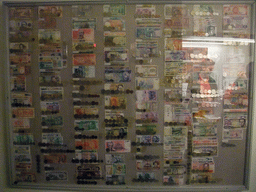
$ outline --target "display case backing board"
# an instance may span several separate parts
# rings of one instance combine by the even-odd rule
[[[15,183],[15,175],[13,147],[14,136],[13,129],[8,130],[9,147],[10,181],[10,185],[15,188],[48,189],[79,190],[98,191],[196,191],[235,191],[248,189],[248,169],[251,138],[250,135],[252,127],[251,122],[253,111],[249,104],[248,113],[248,125],[246,131],[243,133],[246,139],[237,144],[237,148],[224,148],[218,149],[219,155],[215,158],[216,168],[216,175],[231,179],[225,179],[224,184],[195,184],[176,186],[164,186],[161,181],[155,185],[151,183],[145,183],[134,184],[131,180],[136,176],[136,170],[132,171],[127,171],[131,168],[135,169],[135,155],[134,151],[125,155],[126,169],[126,184],[118,186],[112,185],[106,185],[103,181],[96,185],[79,185],[75,184],[75,164],[70,163],[75,154],[67,154],[68,163],[57,165],[58,170],[66,169],[69,174],[69,179],[65,182],[49,182],[45,181],[43,157],[41,161],[41,173],[36,173],[37,179],[35,183]],[[14,2],[8,1],[3,3],[6,18],[8,18],[8,10],[13,7],[32,7],[35,14],[37,14],[38,6],[63,6],[63,17],[57,21],[57,29],[61,30],[62,45],[62,49],[67,48],[67,67],[61,71],[61,79],[67,78],[70,82],[72,78],[72,33],[72,24],[71,20],[72,16],[72,12],[71,5],[89,5],[93,6],[94,12],[89,16],[97,18],[97,30],[95,31],[96,55],[96,73],[100,78],[104,82],[104,71],[101,69],[105,67],[103,60],[103,53],[104,47],[103,40],[103,23],[102,6],[104,5],[121,3],[126,5],[126,16],[122,18],[126,19],[126,29],[127,43],[126,47],[130,52],[128,65],[135,74],[134,68],[136,60],[132,55],[131,45],[135,40],[135,33],[134,29],[135,23],[134,13],[136,4],[151,4],[156,5],[157,13],[161,15],[161,19],[164,19],[163,12],[165,4],[176,5],[179,1],[128,1],[111,1],[47,2]],[[31,126],[36,128],[31,130],[34,135],[36,145],[30,147],[33,170],[36,170],[36,155],[44,156],[40,152],[41,148],[37,145],[40,141],[42,133],[36,131],[42,129],[36,125],[41,125],[40,106],[40,102],[39,92],[40,86],[37,79],[40,75],[37,67],[39,51],[38,46],[37,28],[38,16],[31,19],[36,24],[32,30],[34,34],[35,40],[31,42],[31,75],[27,77],[28,82],[36,82],[35,84],[27,84],[27,91],[33,93],[33,106],[35,109],[35,119],[31,121]],[[61,114],[65,120],[65,126],[70,128],[62,129],[61,132],[67,144],[71,148],[75,148],[74,139],[73,137],[76,133],[73,128],[73,102],[71,95],[73,89],[71,85],[63,80],[64,96],[64,101],[60,101],[63,109],[65,109]],[[99,156],[103,160],[106,153],[104,143],[105,128],[102,126],[104,117],[104,96],[103,94],[100,101],[100,115],[98,137],[100,138],[100,143]],[[6,96],[8,103],[6,118],[9,123],[6,127],[11,127],[11,116],[12,112],[10,95],[12,87],[10,85],[11,79],[9,65],[9,58],[6,62],[6,82],[7,91]],[[252,103],[253,95],[252,87],[254,66],[253,67],[254,55],[254,42],[247,51],[250,52],[248,60],[250,72],[249,79],[249,103]],[[254,37],[255,17],[255,1],[239,1],[239,4],[245,4],[250,6],[250,18],[251,36]],[[129,116],[129,120],[134,120],[135,102],[135,96],[128,95],[128,100],[131,101],[131,109],[128,107],[124,113]],[[158,92],[159,111],[160,121],[163,124],[164,115],[162,110],[165,105],[160,101],[164,100],[163,87]],[[225,4],[238,4],[238,1],[215,1],[206,3],[220,8]],[[182,5],[187,5],[191,10],[194,4],[204,4],[204,1],[182,1]],[[9,43],[9,19],[6,20],[6,37],[7,51],[11,47]],[[134,141],[133,139],[136,135],[135,131],[130,129],[136,126],[134,122],[129,128],[129,135],[128,140]],[[242,167],[231,167],[235,164],[228,165],[230,156],[236,158],[236,162]],[[160,42],[159,49],[164,53],[164,36],[160,36]],[[134,89],[135,79],[132,79],[132,83],[125,85],[125,89]],[[153,58],[154,62],[163,62],[163,55],[158,58]],[[104,85],[94,87],[99,95]],[[162,76],[164,69],[159,67],[158,76]],[[162,179],[162,173],[155,172],[155,176]],[[162,157],[163,148],[158,152],[153,152]],[[221,141],[221,128],[218,128],[218,136]],[[104,174],[105,172],[105,161],[101,166]],[[152,149],[148,149],[148,154],[153,153]],[[217,27],[221,28],[222,24],[217,23]],[[164,135],[163,129],[158,133]],[[161,167],[162,172],[165,168]],[[221,169],[217,169],[218,165]],[[70,136],[71,131],[72,137]]]

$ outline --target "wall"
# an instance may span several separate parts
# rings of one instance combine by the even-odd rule
[[[0,80],[0,87],[1,87],[3,91],[0,92],[0,123],[0,154],[0,192],[4,191],[5,192],[26,192],[35,192],[40,190],[12,189],[8,187],[8,173],[7,166],[8,168],[7,155],[6,143],[7,141],[6,137],[7,129],[8,129],[5,125],[5,107],[4,86],[5,82],[3,81],[5,76],[4,68],[5,62],[4,64],[5,58],[5,49],[4,51],[5,44],[4,29],[5,31],[4,23],[3,8],[2,4],[3,0],[0,0],[0,59]],[[250,168],[249,183],[249,190],[246,190],[251,192],[256,191],[256,140],[252,139],[251,148]],[[252,123],[252,138],[254,138],[256,138],[256,118],[254,117],[253,116]],[[256,101],[255,97],[252,103],[253,103],[253,112],[255,111]],[[255,77],[254,84],[254,90],[256,90],[256,79]],[[48,191],[44,190],[42,190],[46,192]],[[30,0],[25,0],[28,1],[32,1]],[[17,0],[15,1],[19,1],[21,0]],[[8,1],[10,0],[5,0]]]

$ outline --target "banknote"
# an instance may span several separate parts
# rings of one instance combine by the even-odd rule
[[[31,67],[29,66],[16,66],[12,65],[11,67],[10,65],[10,74],[11,76],[22,75],[29,75],[31,72]]]
[[[10,81],[11,85],[11,91],[14,92],[25,92],[26,90],[26,76],[24,75],[21,75],[17,76],[12,76],[10,80],[11,82]]]
[[[191,179],[190,181],[191,183],[192,184],[205,183],[209,183],[213,182],[212,173],[207,173],[208,172],[204,173],[192,173],[190,177]]]
[[[197,146],[193,146],[192,149],[192,153],[193,157],[197,157],[210,156],[218,156],[218,146],[208,146],[201,145]]]
[[[135,16],[136,17],[141,18],[152,17],[156,15],[156,9],[155,5],[143,4],[139,5],[136,5]]]
[[[188,71],[189,66],[186,63],[182,62],[165,62],[164,75],[165,76],[174,76],[183,75],[187,73]]]
[[[74,42],[73,40],[72,45],[72,49],[73,53],[79,53],[88,52],[90,50],[94,50],[96,48],[96,44],[93,42],[76,41]]]
[[[189,12],[188,14],[188,9],[186,5],[176,5],[166,4],[164,7],[164,14],[165,18],[178,17],[184,17],[188,16]]]
[[[41,111],[42,115],[45,115],[56,114],[60,112],[60,106],[59,102],[43,102],[41,101],[40,103],[41,107]]]
[[[208,16],[205,18],[210,18],[212,16],[216,16],[220,14],[220,11],[219,13],[217,9],[216,11],[216,7],[212,5],[193,5],[193,10],[191,11],[191,15],[195,16],[193,17],[198,16]]]
[[[139,112],[153,112],[157,111],[158,105],[159,104],[155,101],[136,101],[136,111]]]
[[[103,20],[103,25],[104,25],[103,27],[104,31],[124,31],[126,30],[125,25],[125,20],[124,20],[119,17],[104,17]]]
[[[148,41],[142,40],[136,40],[135,45],[135,52],[137,61],[139,59],[155,57],[158,57],[159,54],[158,49],[158,42],[154,40],[146,40]]]
[[[194,36],[209,37],[216,37],[217,35],[217,26],[213,17],[208,17],[194,16],[194,32]]]
[[[206,146],[218,146],[218,138],[216,137],[193,137],[192,142],[193,147]]]
[[[125,175],[126,173],[126,164],[122,163],[115,163],[111,165],[106,165],[106,175]]]
[[[13,118],[12,121],[12,125],[14,129],[19,129],[19,128],[23,129],[27,129],[30,128],[30,120],[27,118]]]
[[[135,74],[140,77],[157,77],[158,75],[158,66],[154,65],[136,65],[135,68]]]
[[[225,113],[224,114],[223,121],[224,127],[225,129],[240,128],[246,128],[247,126],[247,113],[236,112],[232,113],[233,112],[229,113],[227,112]]]
[[[57,21],[56,17],[46,16],[47,17],[39,18],[38,21],[38,28],[41,29],[55,29],[57,25]]]
[[[164,150],[167,151],[177,150],[184,151],[186,148],[187,150],[187,137],[181,136],[174,136],[176,137],[170,136],[165,136],[164,139]]]
[[[62,17],[63,7],[61,6],[39,6],[38,9],[38,14],[40,18],[49,16],[52,17]]]
[[[29,53],[18,53],[14,54],[10,54],[9,57],[10,65],[30,65],[31,63],[31,54]]]
[[[104,64],[107,65],[125,65],[128,61],[128,49],[116,47],[105,47],[104,50]]]
[[[83,53],[85,54],[73,54],[73,64],[74,66],[85,65],[96,65],[96,54],[87,54]]]
[[[105,47],[125,47],[126,45],[126,32],[104,32],[104,43]]]
[[[20,145],[18,144],[22,145],[27,144],[25,145],[33,144],[34,142],[34,138],[33,134],[28,133],[30,134],[23,133],[25,134],[15,133],[13,135],[13,143],[16,145]]]
[[[180,29],[180,30],[189,28],[190,24],[189,19],[189,17],[172,17],[174,18],[169,18],[164,20],[164,28],[167,29]]]
[[[30,170],[32,168],[32,164],[29,162],[18,162],[16,163],[15,164],[15,169],[18,171],[23,171]]]
[[[139,135],[155,135],[157,131],[157,125],[152,125],[154,124],[150,125],[136,124],[136,134]]]
[[[16,172],[15,176],[15,180],[18,182],[36,182],[36,177],[35,173],[33,173],[25,171],[20,171],[22,172]]]
[[[245,65],[240,66],[236,66],[232,67],[232,68],[231,70],[228,64],[227,66],[223,66],[223,76],[226,77],[242,78],[247,78],[246,71],[247,66]]]
[[[27,31],[27,32],[32,30],[33,28],[33,22],[30,20],[10,20],[9,23],[9,31],[11,32],[20,31],[18,32],[26,31]]]
[[[186,52],[184,50],[178,51],[172,51],[166,50],[165,53],[165,61],[181,61],[186,60]]]
[[[225,16],[228,15],[237,15],[244,16],[248,15],[249,11],[248,13],[249,9],[249,6],[245,4],[226,4],[228,5],[223,5],[223,13]]]
[[[237,128],[235,129],[223,129],[222,141],[223,140],[242,140],[243,138],[244,129]]]
[[[105,70],[105,82],[119,83],[126,82],[130,82],[131,80],[131,70],[127,67],[106,67]]]
[[[12,117],[15,118],[33,118],[35,117],[35,113],[34,108],[12,108]]]
[[[140,39],[157,39],[161,37],[162,33],[162,31],[160,27],[136,27],[136,37]]]
[[[62,50],[62,49],[58,47],[55,47],[50,50],[44,50],[39,53],[39,58],[42,57],[61,57],[61,59],[63,55]]]
[[[185,184],[185,180],[184,175],[172,175],[170,176],[163,176],[163,184],[166,185],[175,185],[175,186],[179,185],[183,185]]]
[[[126,162],[125,161],[125,157],[124,154],[105,154],[105,160],[106,164],[122,163]]]
[[[159,144],[161,141],[161,136],[159,135],[136,135],[136,142],[139,143],[140,143],[140,145],[155,144]]]
[[[60,71],[40,71],[39,82],[41,86],[56,85],[54,86],[62,85],[60,73]]]
[[[73,72],[72,76],[74,77],[72,78],[94,78],[95,76],[96,71],[95,66],[84,66],[78,65],[80,66],[73,66],[72,70]]]
[[[38,34],[38,36],[39,46],[41,50],[47,50],[48,48],[48,46],[53,47],[60,47],[61,37],[60,30],[52,29],[39,29]]]
[[[25,146],[23,145],[15,145],[13,146],[14,148],[14,152],[15,154],[30,155],[30,146],[26,145]]]
[[[54,101],[63,100],[63,87],[40,87],[40,97],[42,101]]]
[[[139,171],[156,171],[160,169],[160,160],[136,160],[136,170]]]
[[[94,42],[94,29],[92,28],[86,28],[82,29],[73,29],[72,32],[72,39],[75,43],[77,41],[90,42]]]
[[[140,124],[143,123],[157,123],[158,121],[158,113],[154,112],[136,112],[136,123]]]
[[[126,109],[127,101],[126,102],[126,97],[120,96],[116,97],[118,96],[105,96],[105,109]]]
[[[105,135],[106,139],[123,139],[127,137],[127,128],[121,127],[119,128],[105,128]]]
[[[248,30],[249,26],[250,19],[248,18],[250,17],[244,16],[226,16],[224,17],[223,18],[223,30]]]
[[[204,109],[200,109],[196,111],[192,111],[193,123],[207,123],[205,122],[211,123],[215,123],[219,121],[220,121],[221,117],[219,113],[218,115],[213,109],[215,108],[202,108]]]
[[[68,173],[65,171],[46,171],[45,173],[46,181],[67,181],[68,179]]]
[[[197,136],[195,137],[202,136],[217,136],[217,125],[215,124],[194,124],[193,129],[193,136]]]
[[[135,19],[136,27],[150,27],[161,28],[162,22],[160,18],[154,17],[152,18],[137,18]]]
[[[185,29],[178,29],[164,28],[163,32],[164,32],[165,37],[180,38],[183,36],[185,36],[187,34],[187,30]]]
[[[166,104],[173,104],[186,103],[190,100],[189,98],[190,94],[186,92],[188,91],[186,90],[184,91],[180,89],[174,88],[176,89],[165,89],[165,93],[164,98],[166,100],[164,100]]]
[[[125,183],[125,176],[123,175],[106,175],[106,184],[109,185],[124,185]]]
[[[66,154],[45,154],[43,157],[45,165],[46,164],[63,164],[67,163],[67,158]]]
[[[16,43],[10,43],[9,50],[11,54],[17,54],[21,55],[20,54],[24,55],[27,54],[29,47],[29,46],[28,42],[20,42]]]
[[[105,83],[104,86],[104,91],[106,91],[106,95],[108,93],[121,93],[125,91],[124,88],[124,84],[122,83]]]
[[[216,84],[216,83],[218,80],[218,74],[215,72],[196,72],[192,73],[192,82],[195,84],[200,84],[202,89],[207,90],[211,89],[211,86],[210,88],[208,87],[207,89],[207,82],[210,86],[210,84]]]
[[[178,165],[182,163],[184,159],[184,150],[174,150],[176,149],[168,151],[165,150],[163,155],[164,161],[164,165],[165,169],[166,167],[170,167],[174,165]]]
[[[232,30],[234,31],[223,31],[223,37],[241,38],[249,39],[250,37],[250,35],[248,31],[236,31]],[[247,46],[250,44],[247,42],[236,42],[228,41],[224,41],[224,44],[227,45],[232,45],[234,43],[238,45],[242,45]]]
[[[33,17],[33,8],[31,7],[11,7],[9,10],[9,17],[12,18],[25,19],[29,19]]]
[[[76,151],[75,155],[76,159],[82,160],[81,159],[88,161],[87,160],[90,162],[93,162],[98,160],[98,152],[96,152],[92,150],[93,151]]]
[[[182,50],[182,39],[172,38],[165,38],[165,48],[166,50],[177,51]]]
[[[173,166],[173,165],[169,167],[164,169],[164,175],[182,175],[186,173],[186,167],[181,165],[182,166],[178,165],[180,166]]]
[[[176,104],[178,105],[171,104],[173,105],[168,105],[166,104],[164,108],[164,122],[175,122],[184,124],[189,125],[191,124],[192,116],[191,118],[191,113],[186,104],[185,105],[181,104],[182,105]]]
[[[93,10],[93,6],[91,5],[72,5],[72,17],[74,18],[78,18],[80,19],[82,17],[87,17],[91,14]],[[83,26],[82,28],[84,28]]]
[[[75,120],[74,122],[75,130],[80,131],[78,130],[87,131],[98,131],[99,129],[99,121],[97,120]]]
[[[127,127],[128,125],[128,118],[126,118],[123,111],[117,110],[105,110],[105,120],[104,118],[105,127]]]
[[[61,116],[44,115],[43,115],[42,114],[41,119],[42,123],[41,121],[42,126],[48,126],[46,127],[57,126],[63,126],[63,117]]]
[[[135,80],[135,85],[137,90],[158,90],[159,88],[159,78],[146,78],[136,77]]]
[[[89,18],[91,19],[85,18],[74,18],[76,17],[72,18],[72,23],[73,29],[81,29],[90,28],[96,30],[96,18]]]
[[[15,154],[14,159],[16,164],[19,163],[30,163],[30,167],[31,165],[31,155],[29,154]]]
[[[76,170],[78,178],[81,177],[87,179],[102,179],[102,172],[101,165],[99,164],[88,164],[84,163],[86,164],[77,165],[77,166]]]
[[[74,106],[74,117],[77,118],[98,118],[99,113],[99,109],[97,107],[81,106]]]
[[[203,172],[214,173],[215,171],[215,164],[213,158],[214,157],[194,157],[192,158],[191,171],[196,173],[199,172]]]
[[[223,82],[223,86],[224,90],[227,90],[227,92],[230,92],[238,90],[246,92],[248,91],[248,79],[240,78],[238,78],[235,82],[231,81],[228,79],[224,79]]]
[[[187,136],[188,134],[188,127],[184,126],[172,126],[168,127],[164,127],[164,135],[167,136]]]
[[[26,42],[31,41],[32,37],[32,22],[28,21],[17,21],[11,20],[9,24],[10,24],[10,29],[11,29],[9,33],[9,38],[10,42],[22,42],[20,41]]]
[[[105,146],[106,152],[112,152],[121,153],[130,152],[131,150],[131,144],[130,140],[106,140],[105,142]]]
[[[155,172],[137,172],[136,175],[137,178],[134,180],[133,178],[133,181],[140,182],[145,182],[143,181],[147,182],[151,182],[157,181],[159,180],[156,180]]]
[[[12,107],[31,107],[32,105],[32,94],[30,93],[12,93],[11,96],[11,103]]]
[[[63,138],[61,134],[59,133],[42,133],[42,141],[43,143],[52,144],[56,144],[58,145],[63,144]]]
[[[63,61],[61,56],[40,56],[39,59],[39,69],[62,69],[63,67]]]
[[[103,15],[104,17],[119,16],[124,16],[126,13],[126,5],[124,4],[111,4],[109,5],[103,5]]]
[[[99,140],[97,139],[85,139],[79,140],[81,139],[77,139],[76,138],[75,143],[76,148],[80,149],[81,151],[81,149],[87,151],[97,151],[99,148]]]

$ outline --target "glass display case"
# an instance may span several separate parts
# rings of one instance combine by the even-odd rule
[[[9,2],[4,2],[6,21],[6,37],[8,56],[6,63],[6,89],[9,150],[10,168],[10,182],[13,187],[23,188],[82,189],[94,190],[153,191],[180,190],[190,191],[202,189],[213,190],[244,190],[248,185],[248,164],[252,111],[252,82],[254,70],[254,48],[255,6],[254,1],[216,1],[207,3],[200,1],[117,1],[49,2]]]

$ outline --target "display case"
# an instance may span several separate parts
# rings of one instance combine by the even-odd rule
[[[9,145],[9,161],[10,183],[12,187],[52,189],[121,191],[188,191],[245,190],[248,186],[248,168],[252,112],[252,86],[254,70],[254,51],[255,5],[254,1],[216,1],[212,2],[194,1],[128,1],[31,2],[4,2],[6,21],[6,49],[8,53],[6,64],[6,98],[7,102],[6,115]]]

